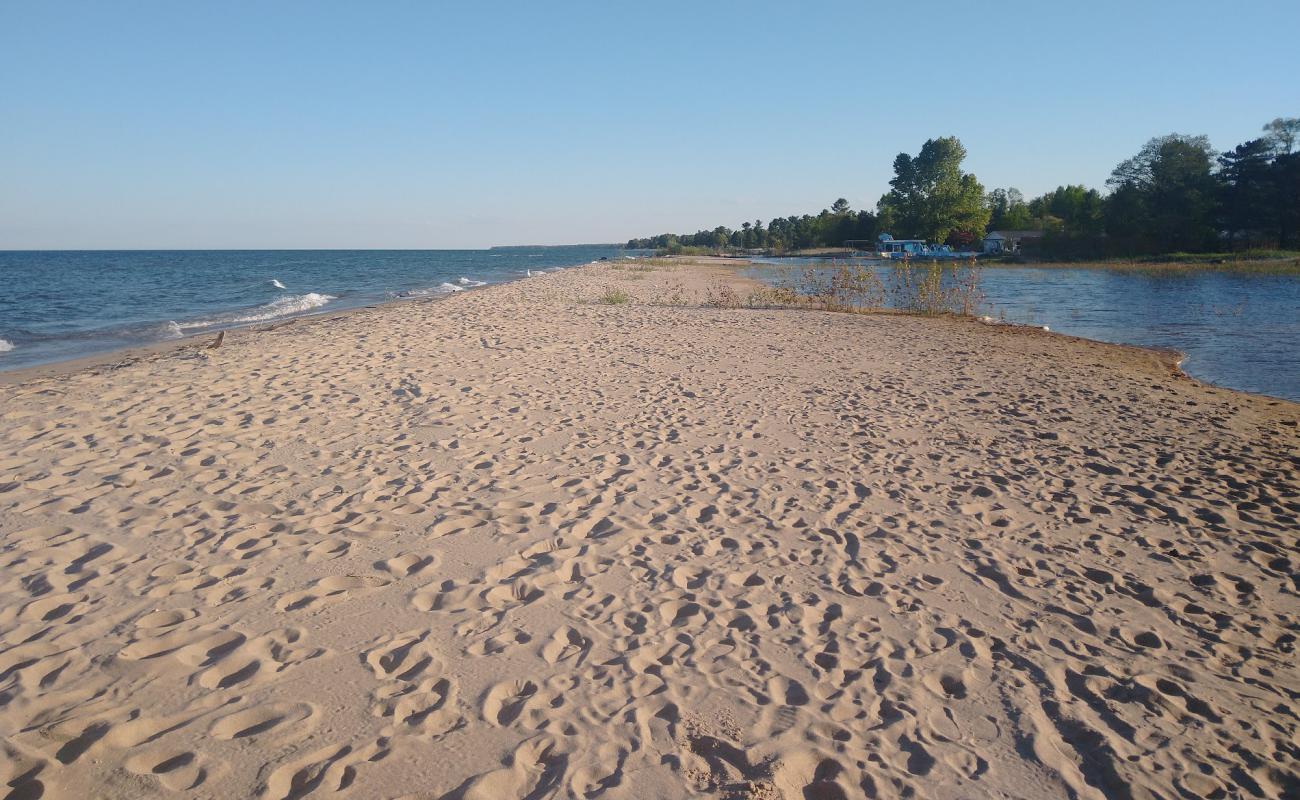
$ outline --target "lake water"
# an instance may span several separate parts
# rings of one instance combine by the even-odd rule
[[[44,363],[212,330],[406,297],[433,296],[524,277],[528,272],[565,267],[623,254],[613,245],[454,251],[222,251],[0,252],[0,370]],[[984,267],[980,273],[990,315],[1098,340],[1170,348],[1186,354],[1184,369],[1194,377],[1225,386],[1300,401],[1300,276],[1217,272],[1151,273],[1086,269]],[[753,269],[756,278],[773,277],[769,266]]]
[[[433,296],[524,277],[526,273],[575,265],[621,254],[617,247],[602,245],[447,251],[0,251],[0,370],[28,366],[241,325],[407,297]]]
[[[1300,401],[1300,276],[1204,271],[1157,273],[1113,270],[1015,267],[981,267],[979,284],[988,304],[984,312],[1014,322],[1047,326],[1052,330],[1103,341],[1174,349],[1186,355],[1182,368],[1196,378],[1218,385]],[[773,271],[759,267],[754,270],[755,277],[772,279]],[[787,259],[770,259],[771,264],[808,263]]]

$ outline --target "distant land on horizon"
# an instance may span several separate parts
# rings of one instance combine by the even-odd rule
[[[436,252],[481,251],[520,249],[554,249],[584,247],[604,247],[627,249],[626,243],[574,243],[570,244],[538,245],[495,245],[484,248],[447,248],[435,247],[415,248],[373,247],[351,248],[291,247],[281,247],[187,248],[148,248],[144,247],[136,248],[0,248],[0,252],[11,253],[72,252],[91,253],[98,252],[113,253],[146,252],[419,252],[423,251]]]
[[[522,249],[545,249],[575,247],[612,247],[626,249],[626,244],[621,242],[616,243],[602,242],[585,242],[583,243],[578,243],[547,245],[493,245],[486,249],[491,250]]]

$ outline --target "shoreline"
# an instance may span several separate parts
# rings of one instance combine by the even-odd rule
[[[125,305],[115,309],[111,291],[108,302],[116,320],[69,312],[66,325],[49,325],[60,320],[33,321],[24,309],[0,303],[0,322],[11,326],[9,347],[0,343],[0,374],[36,368],[51,372],[67,371],[58,364],[97,363],[118,355],[233,330],[281,323],[286,320],[411,299],[436,298],[489,282],[521,280],[527,272],[572,267],[622,253],[615,246],[568,245],[556,247],[509,247],[474,250],[206,250],[148,250],[0,251],[0,265],[9,266],[8,255],[24,281],[38,274],[44,261],[23,261],[22,256],[34,255],[73,271],[88,268],[87,255],[121,268],[152,267],[195,270],[194,282],[174,274],[161,290],[168,298],[166,309],[138,302],[134,296],[116,299]],[[205,274],[226,275],[231,268],[235,272],[209,286]],[[292,283],[294,292],[286,289],[275,273]],[[22,284],[13,299],[24,297]],[[244,257],[228,263],[230,254]]]
[[[250,323],[185,335],[182,337],[112,349],[67,359],[0,370],[0,386],[17,385],[41,379],[65,377],[85,371],[116,368],[152,358],[169,356],[179,351],[216,349],[211,346],[220,332],[227,334],[227,342],[237,338],[231,334],[268,333],[295,323],[326,320],[350,315],[391,305],[426,302],[438,302],[453,295],[448,294],[434,297],[395,298],[381,302],[331,310],[312,311],[271,321]],[[463,291],[472,291],[489,287],[483,286]]]
[[[397,297],[347,308],[315,311],[271,321],[252,323],[187,335],[181,338],[125,347],[58,361],[0,370],[0,387],[19,385],[44,379],[67,377],[85,371],[92,372],[116,369],[143,360],[165,357],[187,350],[197,353],[209,349],[218,334],[224,332],[232,344],[236,337],[230,335],[267,333],[290,325],[320,323],[361,313],[410,304],[441,303],[463,293],[478,292],[533,279],[557,272],[624,263],[613,261],[575,264],[530,277],[522,277],[435,296]],[[952,318],[1010,332],[1046,334],[1064,339],[1151,354],[1168,363],[1169,368],[1176,376],[1211,390],[1232,392],[1270,402],[1296,406],[1300,411],[1300,401],[1219,384],[1187,373],[1182,367],[1189,355],[1177,349],[1089,338],[1055,330],[1043,331],[1042,326],[1010,322],[985,323],[978,317],[963,318],[958,316]],[[735,274],[740,270],[756,263],[750,258],[683,256],[679,257],[654,257],[677,260],[685,265],[715,267],[731,274],[736,282],[748,282],[755,287],[767,284]],[[925,319],[925,315],[888,309],[864,312],[881,316],[914,316]],[[833,311],[784,309],[804,313],[846,313]]]
[[[302,320],[352,313],[397,304],[417,302],[438,302],[464,291],[472,291],[528,279],[527,275],[515,278],[439,294],[432,294],[390,297],[341,308],[312,310],[269,320],[216,327],[170,339],[112,348],[75,357],[6,368],[0,359],[0,387],[46,377],[55,377],[190,348],[206,348],[218,334],[245,331],[269,331]],[[547,272],[588,266],[589,262],[544,269]],[[311,252],[294,250],[280,251],[256,251],[234,250],[232,252]],[[199,340],[209,340],[208,345],[200,344]],[[511,249],[507,246],[487,249]],[[412,252],[416,251],[398,250],[392,252]],[[16,252],[43,252],[39,251],[11,251]]]
[[[1211,257],[1198,257],[1197,253],[1181,259],[1168,256],[1067,260],[1046,258],[1030,260],[998,254],[975,253],[977,260],[987,267],[1173,272],[1213,271],[1230,273],[1300,275],[1300,252],[1278,256],[1248,256],[1237,257],[1232,254],[1215,254]],[[809,252],[736,256],[717,256],[721,258],[817,260],[831,261],[845,259],[890,262],[868,252],[826,248],[824,252]],[[959,258],[934,258],[918,257],[914,263],[961,263],[969,259]]]

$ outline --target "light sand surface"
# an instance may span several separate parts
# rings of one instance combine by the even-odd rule
[[[457,295],[229,334],[221,349],[145,353],[63,375],[27,376],[0,389],[0,794],[21,798],[264,797],[665,798],[1300,797],[1300,676],[1295,647],[1300,615],[1300,406],[1201,385],[1179,375],[1161,354],[958,320],[652,305],[702,299],[720,280],[747,289],[721,265],[645,271],[592,266]],[[631,305],[586,303],[616,286],[635,296]]]

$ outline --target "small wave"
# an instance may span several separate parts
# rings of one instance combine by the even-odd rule
[[[181,325],[174,321],[169,321],[162,327],[164,328],[163,337],[169,339],[182,338],[184,335]]]
[[[250,310],[246,313],[237,312],[230,315],[178,325],[181,330],[209,327],[220,325],[237,325],[265,321],[292,314],[302,313],[323,306],[337,298],[331,295],[313,292],[308,294],[287,296]]]
[[[281,290],[286,289],[285,285],[278,280],[279,279],[271,278],[270,283],[273,287]]]
[[[472,287],[478,287],[486,285],[486,282],[467,278],[462,276],[458,279],[457,283],[463,286]]]
[[[453,284],[452,283],[444,282],[439,285],[438,290],[445,292],[456,292],[465,291],[464,287]]]
[[[12,343],[0,337],[0,354],[11,351],[16,348]]]

